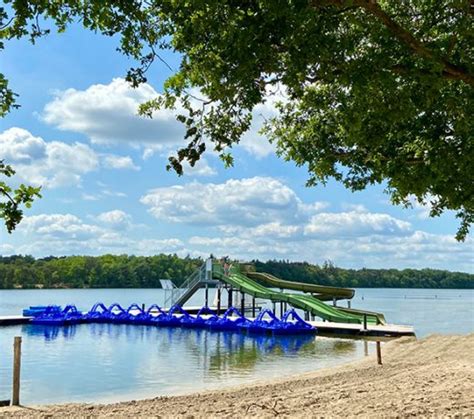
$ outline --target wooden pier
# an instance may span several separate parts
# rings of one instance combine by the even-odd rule
[[[376,340],[387,338],[387,339],[405,336],[415,336],[415,332],[413,326],[388,324],[380,325],[373,325],[369,324],[366,328],[361,324],[340,323],[323,321],[309,321],[309,323],[318,329],[318,335],[330,337],[363,338],[376,338]]]
[[[0,326],[8,326],[13,325],[26,324],[30,321],[31,317],[21,316],[23,315],[19,315],[15,316],[0,316]]]

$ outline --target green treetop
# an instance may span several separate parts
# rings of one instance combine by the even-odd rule
[[[474,137],[472,115],[474,90],[473,47],[473,9],[470,0],[409,0],[405,1],[363,0],[318,0],[190,1],[77,0],[73,1],[14,1],[2,12],[0,39],[29,36],[32,41],[49,32],[39,24],[44,16],[62,32],[70,22],[79,21],[87,28],[110,36],[120,34],[122,52],[139,60],[140,65],[130,70],[126,78],[135,86],[146,81],[147,70],[164,47],[180,53],[181,67],[166,81],[164,95],[143,105],[140,113],[151,117],[157,108],[183,106],[186,111],[177,118],[186,125],[189,144],[170,158],[169,167],[181,174],[183,160],[194,164],[210,144],[227,164],[233,164],[229,150],[250,127],[252,109],[268,99],[269,92],[282,91],[286,99],[280,103],[278,116],[268,121],[263,130],[276,145],[278,154],[309,169],[309,186],[335,178],[353,191],[365,189],[370,184],[385,182],[393,203],[408,205],[412,199],[430,205],[432,217],[446,210],[455,210],[461,222],[456,238],[464,239],[474,218]],[[198,90],[205,99],[198,99],[191,93]],[[12,96],[3,94],[12,106]]]

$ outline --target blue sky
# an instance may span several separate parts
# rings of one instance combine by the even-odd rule
[[[115,51],[118,41],[72,27],[66,33],[41,39],[34,46],[23,40],[8,42],[1,61],[1,70],[10,80],[11,86],[18,94],[21,107],[0,121],[0,156],[17,169],[18,175],[14,181],[43,186],[43,198],[36,202],[14,234],[0,233],[0,253],[5,255],[19,253],[37,256],[55,255],[121,253],[147,255],[164,252],[205,257],[211,253],[243,259],[272,258],[308,261],[318,263],[331,259],[337,266],[386,268],[429,267],[473,272],[473,237],[460,244],[453,239],[458,224],[452,212],[435,219],[427,218],[427,209],[421,206],[410,209],[391,206],[382,184],[354,194],[333,181],[325,187],[305,188],[306,170],[276,157],[272,146],[257,133],[263,117],[275,113],[271,100],[256,110],[253,129],[234,150],[235,167],[226,170],[215,154],[209,153],[199,165],[181,178],[165,170],[167,156],[183,144],[182,128],[169,110],[158,113],[152,121],[135,116],[138,104],[159,94],[170,71],[157,62],[148,73],[149,83],[133,91],[123,79],[127,69],[135,64]],[[178,58],[167,52],[162,55],[173,68],[179,66]]]

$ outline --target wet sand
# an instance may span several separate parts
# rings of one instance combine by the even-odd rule
[[[383,366],[378,365],[374,355],[359,361],[334,368],[322,370],[293,377],[230,388],[219,391],[210,391],[182,396],[165,397],[103,405],[77,404],[0,408],[0,417],[148,417],[226,417],[230,418],[251,417],[374,417],[474,417],[474,333],[467,336],[445,336],[435,335],[419,340],[404,338],[382,345]]]

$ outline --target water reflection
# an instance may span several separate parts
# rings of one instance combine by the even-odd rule
[[[36,325],[22,325],[22,333],[26,335],[38,337],[44,337],[44,341],[53,341],[60,337],[66,340],[74,338],[76,331],[76,325],[60,326]]]
[[[24,338],[24,384],[22,388],[24,402],[28,404],[76,401],[114,401],[181,393],[243,383],[247,380],[260,379],[303,372],[336,364],[364,355],[361,342],[316,337],[307,335],[293,336],[248,335],[243,333],[177,328],[161,328],[150,326],[103,324],[96,323],[56,327],[40,325],[27,325],[20,327]],[[4,335],[0,335],[0,349],[10,347],[11,337],[21,332],[19,326]],[[9,364],[0,366],[0,376],[7,376],[11,373]],[[0,382],[0,391],[8,391],[5,383]]]

